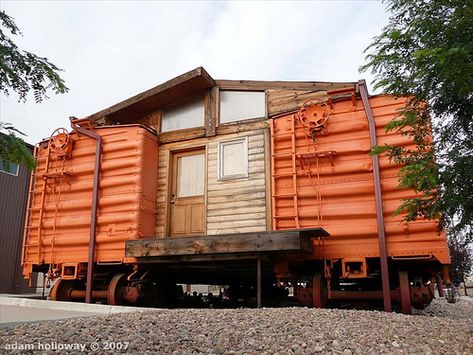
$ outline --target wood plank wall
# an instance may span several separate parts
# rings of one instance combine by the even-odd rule
[[[267,98],[268,114],[270,117],[276,115],[287,112],[298,110],[307,100],[314,99],[328,99],[327,92],[322,90],[317,91],[299,90],[267,90]]]
[[[164,144],[159,146],[159,157],[157,211],[156,236],[164,238],[167,234],[166,217],[168,213],[169,177],[171,151],[205,147],[207,152],[207,199],[206,203],[207,213],[207,234],[211,235],[220,234],[267,231],[266,185],[265,172],[264,129],[260,129],[238,133],[222,135],[200,139]],[[217,150],[218,142],[244,136],[248,136],[248,161],[249,177],[241,179],[218,181],[218,171]]]

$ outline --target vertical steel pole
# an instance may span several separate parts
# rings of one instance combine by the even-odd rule
[[[438,290],[439,296],[440,297],[445,297],[445,295],[443,287],[443,281],[440,276],[441,275],[436,274],[435,277],[436,282]]]
[[[404,270],[399,270],[399,301],[401,308],[402,313],[405,314],[411,314],[412,312],[410,289],[408,276],[408,272]]]
[[[86,293],[86,303],[91,303],[92,299],[92,290],[95,248],[97,215],[100,168],[101,162],[101,153],[102,149],[101,138],[97,133],[80,127],[73,124],[73,128],[78,132],[96,140],[95,167],[93,185],[92,203],[91,216],[88,259],[87,270]]]
[[[387,313],[392,311],[390,290],[388,265],[387,258],[386,241],[383,211],[379,164],[379,159],[378,155],[372,155],[373,171],[377,220],[378,240],[380,256],[381,272],[383,296],[384,309]],[[360,80],[358,83],[361,96],[365,112],[368,119],[371,148],[377,146],[376,127],[372,110],[370,104],[365,80]]]
[[[257,308],[261,308],[262,306],[262,299],[261,294],[262,282],[261,261],[261,257],[258,257],[257,260],[257,304]]]

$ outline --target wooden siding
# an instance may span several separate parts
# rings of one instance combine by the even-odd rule
[[[298,110],[307,100],[314,99],[328,99],[327,91],[319,91],[297,90],[267,90],[267,105],[268,115],[272,116],[287,112]]]
[[[156,236],[161,237],[168,235],[167,224],[169,187],[169,169],[171,165],[170,157],[173,151],[177,151],[202,147],[206,147],[207,177],[206,189],[207,197],[206,203],[207,217],[207,234],[211,235],[220,234],[267,231],[266,218],[266,186],[264,138],[264,129],[250,131],[166,144],[160,145],[159,150],[159,157],[157,209]],[[218,181],[218,142],[238,137],[248,137],[248,166],[249,174],[248,178],[242,178],[231,180]]]

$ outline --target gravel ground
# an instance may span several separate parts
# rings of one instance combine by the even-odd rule
[[[443,300],[437,300],[420,315],[408,316],[400,314],[371,311],[337,310],[298,308],[251,309],[195,309],[155,310],[138,313],[128,313],[21,325],[0,330],[1,351],[10,353],[12,347],[33,346],[35,350],[57,349],[64,354],[64,344],[77,344],[87,351],[99,347],[101,353],[112,352],[185,354],[198,353],[258,354],[311,354],[315,353],[350,354],[379,353],[404,354],[473,354],[473,302],[464,300],[452,305]],[[126,348],[120,351],[116,348]]]

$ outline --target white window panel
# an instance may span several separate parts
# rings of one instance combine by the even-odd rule
[[[177,183],[177,197],[182,197],[199,196],[204,194],[204,154],[196,154],[194,155],[189,155],[178,158]]]
[[[219,142],[218,147],[218,158],[219,180],[242,178],[248,177],[248,139],[245,137],[232,140]]]
[[[200,127],[204,126],[204,101],[202,97],[198,98],[164,110],[161,123],[161,132],[165,132],[189,128]]]
[[[5,162],[0,159],[0,172],[2,172],[11,175],[18,176],[19,165],[15,163],[9,163]]]
[[[245,91],[220,91],[220,122],[224,123],[248,119],[265,117],[266,113],[266,105],[265,92]]]

